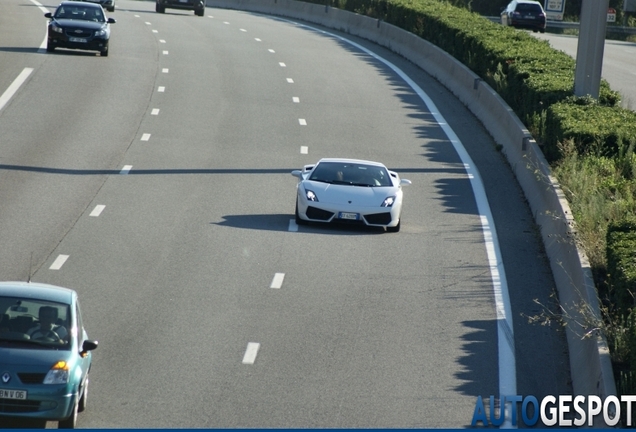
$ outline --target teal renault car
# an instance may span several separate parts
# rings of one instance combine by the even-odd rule
[[[26,282],[0,282],[0,423],[11,418],[11,422],[23,420],[58,421],[59,428],[76,428],[78,413],[86,408],[92,352],[97,348],[97,342],[89,339],[83,324],[77,294],[74,290],[40,283]]]

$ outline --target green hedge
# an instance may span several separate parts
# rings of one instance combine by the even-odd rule
[[[613,289],[613,303],[616,305],[618,314],[628,315],[635,303],[634,298],[636,294],[636,216],[619,222],[615,222],[608,225],[607,234],[606,250],[607,258],[607,267]],[[633,353],[636,354],[636,348]]]

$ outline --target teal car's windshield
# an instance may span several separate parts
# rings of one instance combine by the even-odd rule
[[[70,321],[69,305],[65,304],[29,298],[9,297],[0,297],[0,343],[17,343],[31,346],[61,349],[69,349],[70,333],[69,321]]]
[[[74,5],[72,6],[62,5],[59,6],[54,15],[54,19],[64,19],[85,20],[103,23],[105,20],[104,14],[100,8],[90,7],[85,7]]]

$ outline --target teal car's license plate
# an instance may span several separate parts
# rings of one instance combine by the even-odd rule
[[[27,391],[17,390],[0,389],[0,399],[9,399],[26,400],[27,398]]]
[[[356,220],[360,219],[359,218],[359,214],[357,213],[343,212],[339,212],[339,216],[338,214],[339,219]]]

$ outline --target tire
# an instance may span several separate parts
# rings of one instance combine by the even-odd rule
[[[295,217],[295,221],[297,225],[307,225],[308,223],[308,221],[306,221],[300,218],[298,211],[298,205],[296,202]]]
[[[156,12],[159,13],[165,13],[165,8],[164,6],[157,3],[156,4]]]
[[[387,232],[396,233],[394,232],[399,232],[401,227],[401,219],[395,227],[387,227]]]
[[[200,17],[204,16],[204,9],[200,10],[195,10],[195,14],[196,16],[200,16]]]
[[[113,6],[112,8],[106,9],[110,12],[114,12],[115,11],[115,7]]]
[[[107,57],[109,53],[108,47],[106,47],[106,49],[100,52],[100,55],[103,57]]]
[[[53,52],[55,50],[55,46],[50,43],[47,43],[46,51],[49,52]]]
[[[84,412],[86,409],[87,405],[87,401],[89,386],[89,377],[87,376],[84,386],[83,391],[82,397],[80,399],[78,403],[78,412]]]
[[[78,407],[79,403],[75,402],[77,403],[74,403],[73,408],[71,414],[68,419],[60,420],[58,423],[58,428],[61,429],[75,429],[77,425]]]

